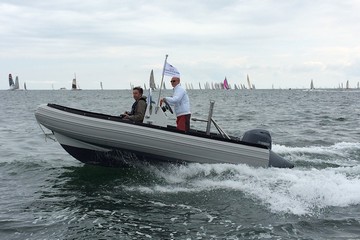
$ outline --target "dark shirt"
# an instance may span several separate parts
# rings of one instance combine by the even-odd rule
[[[135,122],[143,122],[143,121],[145,114],[147,105],[146,100],[146,96],[142,96],[137,102],[136,100],[132,106],[131,113],[130,111],[128,119]]]

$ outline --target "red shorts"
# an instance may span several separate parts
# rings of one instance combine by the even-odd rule
[[[176,121],[177,127],[178,130],[187,131],[189,131],[190,127],[190,122],[191,114],[186,114],[188,115],[184,115],[178,116]]]

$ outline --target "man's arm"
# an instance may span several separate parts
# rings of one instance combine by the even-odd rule
[[[183,89],[179,88],[175,90],[173,96],[171,97],[165,97],[166,101],[171,105],[175,105],[176,103],[180,102],[180,101],[183,97],[185,93],[185,91]]]

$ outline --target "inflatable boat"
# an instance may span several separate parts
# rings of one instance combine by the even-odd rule
[[[56,139],[69,154],[83,163],[113,167],[120,167],[133,166],[140,162],[155,163],[163,162],[180,164],[187,163],[216,163],[245,164],[255,167],[267,167],[294,168],[293,164],[275,153],[271,149],[271,137],[268,131],[260,129],[255,129],[248,131],[240,138],[227,135],[212,117],[213,101],[210,108],[208,120],[192,119],[207,122],[206,131],[192,130],[186,132],[177,130],[174,126],[167,125],[166,108],[154,107],[148,105],[143,123],[136,123],[123,119],[119,116],[114,116],[71,108],[55,104],[44,104],[39,106],[34,114],[40,126],[49,129]],[[210,126],[214,125],[219,132],[210,132]]]

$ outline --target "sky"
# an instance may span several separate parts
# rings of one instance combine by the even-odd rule
[[[28,89],[58,89],[62,87],[69,89],[75,73],[81,89],[99,89],[101,81],[105,89],[129,89],[131,85],[148,85],[150,73],[153,68],[156,82],[160,84],[165,55],[168,54],[168,62],[177,68],[181,75],[181,83],[192,83],[196,89],[199,84],[221,82],[226,77],[230,84],[245,84],[247,73],[257,89],[278,88],[309,88],[312,78],[316,88],[334,88],[349,80],[351,87],[355,87],[360,78],[360,0],[354,0],[188,0],[177,1],[161,0],[89,0],[85,1],[59,0],[46,1],[40,0],[0,0],[0,89],[8,89],[8,73],[19,77],[20,85],[26,82]],[[165,83],[169,87],[169,77],[165,77]]]

